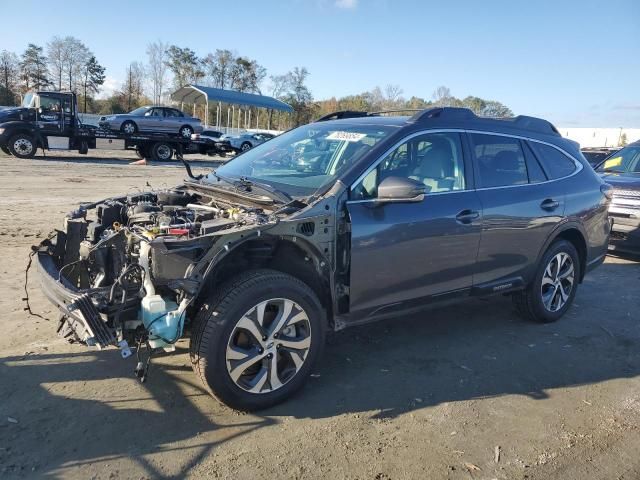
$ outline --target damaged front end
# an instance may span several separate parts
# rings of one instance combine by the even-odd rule
[[[228,248],[222,238],[234,232],[243,235],[252,231],[259,236],[260,230],[278,223],[268,210],[225,201],[181,186],[171,190],[144,192],[84,205],[65,216],[64,227],[38,246],[36,253],[42,288],[46,295],[61,311],[59,333],[68,339],[103,348],[112,345],[120,346],[123,358],[131,354],[130,345],[146,345],[152,349],[172,350],[192,316],[195,300],[216,257]]]

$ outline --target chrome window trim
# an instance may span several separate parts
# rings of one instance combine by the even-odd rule
[[[520,135],[480,130],[456,129],[431,129],[419,131],[407,136],[400,140],[386,151],[367,168],[348,188],[351,193],[357,185],[391,153],[401,145],[414,138],[421,135],[433,133],[462,133],[492,135],[518,139],[543,144],[554,148],[559,151],[573,161],[576,168],[570,175],[554,179],[550,179],[543,182],[478,188],[429,193],[425,194],[426,197],[434,195],[457,193],[469,191],[482,191],[500,189],[532,186],[533,185],[542,185],[570,178],[576,175],[582,171],[584,166],[578,159],[561,148],[551,143],[537,139]],[[346,203],[362,203],[376,201],[380,199],[376,199],[350,200]],[[472,161],[475,169],[475,155]]]

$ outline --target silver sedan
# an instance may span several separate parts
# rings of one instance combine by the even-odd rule
[[[202,133],[203,128],[199,119],[192,117],[186,115],[178,109],[166,107],[147,106],[138,108],[127,114],[119,114],[100,117],[99,127],[110,130],[120,131],[126,134],[134,134],[140,132],[156,132],[176,134],[189,139],[193,133]]]

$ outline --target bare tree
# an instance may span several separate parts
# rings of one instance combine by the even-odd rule
[[[449,88],[445,86],[440,86],[434,91],[433,96],[434,102],[439,106],[451,106],[453,99]]]
[[[168,68],[166,63],[168,59],[167,50],[169,47],[168,43],[165,43],[160,40],[149,44],[146,51],[148,58],[149,65],[148,74],[151,79],[153,103],[157,105],[161,104],[163,91],[165,85]]]
[[[15,102],[17,89],[19,82],[19,66],[18,59],[15,53],[4,50],[0,53],[0,104],[7,105],[13,105]]]
[[[402,97],[403,89],[398,85],[387,84],[385,88],[385,100],[389,107],[395,106],[395,104],[401,101]]]
[[[92,55],[89,49],[77,38],[70,36],[62,38],[55,36],[47,45],[47,53],[50,70],[54,79],[54,83],[58,90],[62,90],[64,80],[64,85],[74,92],[81,83],[82,69]]]
[[[65,58],[65,43],[63,39],[55,35],[47,45],[47,56],[50,70],[54,83],[58,90],[62,90],[62,83],[64,74]]]
[[[126,105],[126,107],[129,111],[138,106],[139,101],[143,95],[143,84],[145,76],[144,66],[139,62],[131,62],[127,69],[127,77],[122,87],[121,94]]]
[[[88,48],[78,39],[71,36],[64,37],[64,70],[67,82],[68,88],[71,91],[76,91],[81,83],[82,72],[83,68],[87,63],[92,55]]]

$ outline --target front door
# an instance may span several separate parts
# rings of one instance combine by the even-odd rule
[[[45,93],[40,96],[40,106],[37,113],[37,122],[43,135],[52,136],[61,135],[63,132],[64,118],[63,105],[60,97],[48,96]]]
[[[455,132],[437,133],[422,133],[411,137],[392,150],[360,181],[353,186],[348,207],[351,223],[351,236],[350,308],[352,313],[363,316],[408,308],[425,300],[446,293],[464,291],[472,286],[473,272],[479,245],[481,225],[481,206],[472,184],[471,166],[465,163],[460,134]],[[393,202],[381,203],[376,199],[377,187],[383,179],[390,176],[405,176],[423,183],[427,193],[422,201],[405,203]]]

